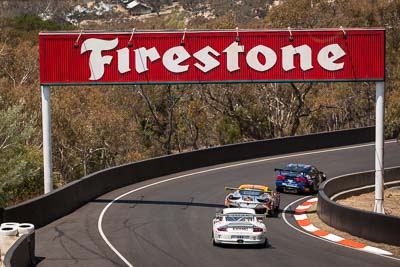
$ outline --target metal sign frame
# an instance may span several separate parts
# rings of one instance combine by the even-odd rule
[[[383,204],[384,150],[384,92],[385,70],[385,28],[361,29],[333,29],[293,30],[289,28],[284,30],[234,30],[146,31],[106,32],[102,31],[78,32],[43,32],[39,34],[40,54],[40,78],[42,98],[44,179],[45,194],[53,191],[52,166],[51,118],[50,86],[65,86],[127,84],[235,83],[255,83],[272,82],[277,83],[302,82],[376,82],[376,130],[375,153],[375,212],[384,213]]]

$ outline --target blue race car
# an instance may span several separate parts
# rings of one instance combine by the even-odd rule
[[[326,175],[322,172],[318,170],[315,166],[302,164],[291,164],[293,163],[287,165],[284,169],[275,168],[275,171],[279,171],[276,180],[276,191],[280,192],[301,193],[316,193],[321,183],[326,180]]]

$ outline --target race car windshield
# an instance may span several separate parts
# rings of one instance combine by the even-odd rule
[[[263,191],[259,190],[261,191],[255,190],[240,190],[240,194],[244,196],[254,196],[256,197],[261,195],[262,193],[263,195]]]
[[[297,172],[303,172],[304,170],[304,168],[297,166],[291,166],[287,167],[283,170],[286,172],[296,173]]]
[[[226,221],[232,222],[236,222],[240,221],[245,222],[251,222],[253,221],[253,217],[249,216],[244,216],[237,215],[233,216],[226,216]]]

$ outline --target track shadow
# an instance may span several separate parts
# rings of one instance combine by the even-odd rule
[[[200,207],[221,208],[225,208],[225,206],[220,204],[209,203],[205,203],[181,201],[163,201],[145,200],[142,199],[138,200],[117,200],[112,203],[119,204],[131,204],[135,205],[134,207],[139,204],[148,205],[162,205],[181,206],[185,207],[189,206]],[[110,203],[114,200],[108,199],[97,199],[90,202],[106,203]]]
[[[193,202],[193,197],[190,202],[186,201],[165,201],[147,200],[143,200],[144,196],[141,196],[140,199],[134,200],[117,200],[112,203],[117,204],[128,204],[133,205],[129,208],[134,208],[138,205],[157,205],[178,206],[182,206],[182,209],[186,209],[186,208],[191,206],[194,207],[206,207],[211,208],[222,209],[226,208],[225,205],[220,204],[208,203]],[[109,203],[113,201],[112,199],[96,199],[91,201],[92,202],[103,203]],[[284,211],[280,208],[277,213],[273,216],[269,215],[266,217],[270,219],[275,218],[280,218],[280,214]],[[286,211],[286,213],[290,214],[294,214],[294,211]],[[314,213],[312,212],[307,212],[310,213]]]
[[[46,259],[45,257],[36,256],[34,260],[33,266],[36,266],[37,265],[42,261]]]

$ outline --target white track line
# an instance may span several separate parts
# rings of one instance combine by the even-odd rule
[[[331,149],[321,150],[310,152],[306,152],[302,153],[292,154],[257,160],[250,161],[228,165],[195,172],[182,175],[170,178],[143,186],[139,188],[129,191],[117,197],[109,203],[106,206],[102,211],[99,217],[98,222],[98,229],[101,236],[105,242],[116,255],[129,267],[134,267],[134,265],[127,260],[111,243],[108,239],[104,233],[102,226],[102,222],[105,214],[108,209],[113,204],[118,200],[130,194],[152,186],[176,180],[192,176],[211,172],[235,167],[242,166],[275,160],[295,157],[300,156],[312,155],[344,150],[350,150],[356,148],[366,147],[375,145],[375,143],[368,143],[370,144],[357,145]],[[286,223],[295,229],[299,231],[314,237],[314,236],[307,233],[308,232],[301,231],[288,223],[284,215],[283,217]],[[386,144],[398,142],[395,140],[385,142]],[[305,199],[306,197],[300,199],[295,201],[296,202],[302,199]],[[286,210],[287,206],[284,211]]]

